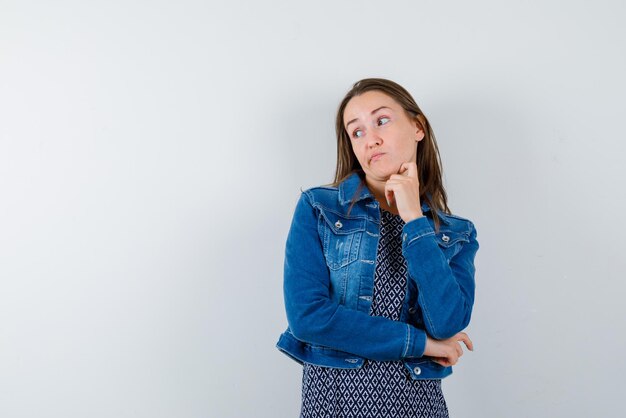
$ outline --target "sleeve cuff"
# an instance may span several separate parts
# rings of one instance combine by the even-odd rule
[[[426,216],[422,216],[410,221],[403,226],[402,243],[403,248],[405,248],[411,244],[414,241],[424,236],[435,235],[435,233]]]
[[[407,328],[407,332],[405,352],[403,356],[405,358],[415,358],[422,357],[425,350],[426,340],[426,336],[425,332],[421,332],[416,328],[406,323]]]

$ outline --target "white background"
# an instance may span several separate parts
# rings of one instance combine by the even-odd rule
[[[386,77],[406,86],[431,121],[441,150],[450,209],[476,223],[479,242],[476,304],[469,332],[476,350],[465,355],[442,385],[452,417],[581,417],[618,415],[625,390],[625,287],[624,98],[626,94],[626,7],[622,1],[447,1],[229,2],[103,1],[0,1],[0,417],[296,417],[300,406],[301,367],[274,348],[279,335],[286,327],[282,291],[282,267],[285,239],[300,189],[331,182],[335,166],[334,111],[351,84],[364,77]]]

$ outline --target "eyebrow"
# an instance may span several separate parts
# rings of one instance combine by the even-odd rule
[[[371,113],[372,115],[378,111],[382,109],[387,109],[392,110],[392,109],[386,106],[382,106],[378,108],[373,110]],[[359,119],[357,118],[354,119],[348,122],[345,126],[346,130],[350,124],[357,121]]]

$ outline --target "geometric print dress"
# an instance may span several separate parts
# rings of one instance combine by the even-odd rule
[[[395,417],[448,418],[448,411],[441,386],[441,379],[413,380],[401,361],[382,362],[365,359],[363,366],[357,369],[343,369],[317,366],[307,363],[303,364],[301,418],[391,418]],[[381,209],[381,219],[379,243],[377,250],[373,295],[370,315],[383,316],[398,321],[405,294],[407,279],[407,264],[402,252],[401,234],[404,223],[400,216]]]

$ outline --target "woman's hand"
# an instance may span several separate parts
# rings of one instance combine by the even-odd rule
[[[463,354],[463,350],[460,341],[464,343],[469,350],[473,351],[473,344],[468,335],[462,331],[450,338],[445,340],[437,340],[427,336],[427,340],[424,355],[431,357],[433,361],[445,367],[454,365]]]
[[[397,207],[398,213],[405,223],[423,216],[421,209],[421,204],[419,198],[419,182],[416,163],[412,162],[406,162],[401,165],[398,174],[392,174],[385,184],[385,197],[390,208],[394,205]]]

